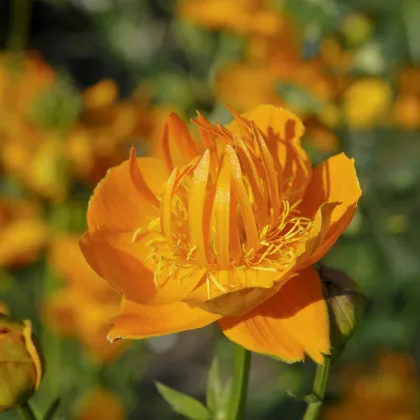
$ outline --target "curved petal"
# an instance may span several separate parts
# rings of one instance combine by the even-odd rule
[[[240,315],[247,312],[267,299],[277,292],[281,286],[287,282],[295,273],[289,273],[286,274],[278,272],[253,269],[233,269],[231,270],[220,270],[210,275],[208,273],[199,286],[191,293],[184,298],[183,301],[209,312],[226,316]]]
[[[262,105],[257,107],[252,111],[239,115],[232,108],[231,111],[235,120],[225,127],[235,132],[244,133],[244,127],[249,127],[249,121],[253,121],[258,129],[263,133],[265,142],[272,156],[275,160],[274,164],[281,180],[280,191],[283,193],[281,198],[293,202],[301,198],[311,178],[312,172],[312,165],[310,160],[304,149],[301,146],[300,139],[304,132],[304,127],[299,118],[287,110],[277,107],[269,105]]]
[[[169,304],[179,300],[188,294],[200,282],[205,270],[193,268],[181,268],[173,266],[160,267],[149,258],[152,249],[149,245],[151,241],[161,238],[158,234],[149,232],[138,237],[134,242],[132,233],[108,232],[102,230],[91,233],[87,233],[81,237],[79,245],[86,260],[93,270],[113,288],[130,299],[142,304],[153,305]]]
[[[251,111],[241,114],[242,117],[250,121],[254,121],[256,125],[263,133],[267,138],[274,137],[286,141],[293,141],[300,145],[300,139],[304,133],[305,130],[302,122],[296,115],[282,108],[271,105],[259,105]],[[225,126],[231,131],[235,123],[237,122],[233,122]]]
[[[133,231],[146,224],[152,219],[158,217],[158,211],[153,205],[154,203],[149,200],[148,191],[143,194],[131,175],[131,164],[132,160],[127,160],[118,166],[109,169],[106,176],[97,186],[89,203],[87,215],[88,228],[91,230],[97,229],[103,226],[110,228]]]
[[[186,165],[190,161],[197,156],[198,153],[196,145],[190,134],[186,125],[175,113],[169,113],[158,141],[158,152],[165,163],[168,172],[172,171],[174,167]]]
[[[274,356],[288,362],[303,361],[305,353],[318,363],[323,363],[323,354],[330,353],[328,313],[325,302],[322,296],[322,288],[321,281],[316,271],[312,268],[307,268],[290,280],[272,297],[245,315],[237,317],[226,317],[221,319],[219,323],[225,335],[231,340],[241,345],[249,350]]]
[[[122,303],[120,314],[113,319],[111,328],[107,337],[112,341],[122,338],[127,339],[140,339],[174,333],[182,331],[200,328],[208,325],[219,319],[222,316],[209,313],[193,307],[183,302],[179,302],[168,305],[158,306],[146,306],[124,299]]]
[[[348,226],[352,219],[362,192],[360,188],[354,165],[353,159],[349,159],[343,152],[328,159],[328,160],[315,168],[311,181],[306,190],[303,202],[300,207],[301,215],[313,219],[316,213],[323,203],[328,203],[335,202],[341,204],[334,208],[329,218],[329,225],[322,242],[310,259],[305,262],[307,266],[322,258]]]
[[[137,163],[143,177],[147,186],[156,198],[160,197],[164,189],[165,184],[170,174],[167,170],[163,162],[159,159],[151,157],[137,157]]]

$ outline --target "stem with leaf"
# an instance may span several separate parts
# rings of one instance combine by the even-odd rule
[[[235,346],[233,376],[231,386],[227,417],[230,420],[242,420],[245,412],[249,377],[251,361],[251,352],[238,345]]]
[[[17,408],[17,410],[22,420],[37,420],[37,418],[34,412],[27,401]]]
[[[311,395],[314,398],[308,402],[308,405],[304,415],[303,420],[317,420],[321,412],[322,406],[324,400],[326,388],[328,380],[331,364],[330,357],[326,356],[325,357],[324,365],[317,365],[317,367]]]

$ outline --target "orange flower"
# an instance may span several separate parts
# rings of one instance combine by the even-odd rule
[[[415,364],[413,359],[407,355],[402,354],[382,353],[378,359],[378,370],[366,372],[361,366],[352,366],[347,371],[343,371],[341,377],[342,387],[345,394],[343,399],[339,404],[326,407],[324,415],[326,420],[352,420],[356,418],[362,420],[380,419],[385,420],[413,420],[418,419],[418,398],[419,382],[416,378]]]
[[[88,211],[88,231],[80,240],[82,252],[92,268],[114,288],[125,296],[120,315],[115,318],[109,338],[142,338],[202,327],[217,321],[228,338],[253,351],[269,354],[291,362],[302,360],[305,353],[320,363],[330,350],[328,320],[319,277],[311,265],[322,257],[334,243],[352,219],[361,193],[352,160],[341,154],[333,157],[313,170],[311,163],[299,142],[305,128],[297,117],[285,110],[266,105],[241,115],[233,111],[235,120],[226,126],[210,124],[200,113],[196,121],[201,137],[200,141],[194,142],[185,125],[175,114],[169,115],[160,139],[161,158],[137,158],[133,151],[129,160],[110,170],[94,192]]]
[[[79,420],[101,420],[105,419],[112,420],[123,420],[127,418],[121,401],[117,395],[105,388],[97,387],[89,392],[82,404],[80,411],[76,418]]]
[[[399,79],[399,87],[398,94],[393,107],[393,114],[395,123],[399,126],[409,130],[418,129],[420,126],[420,68],[408,68],[401,72]]]
[[[77,244],[78,238],[74,236],[63,236],[56,239],[53,245],[49,256],[52,267],[63,277],[67,285],[53,294],[44,304],[43,310],[45,323],[53,330],[63,335],[78,339],[93,357],[100,361],[105,362],[119,355],[125,346],[112,346],[106,339],[106,334],[109,328],[107,317],[110,312],[116,314],[119,308],[120,298],[104,281],[95,274],[85,262]]]
[[[278,33],[281,29],[283,24],[282,17],[277,13],[268,7],[268,1],[264,0],[188,0],[180,2],[178,9],[178,15],[195,23],[204,27],[215,29],[229,29],[236,33],[243,34],[252,34],[264,36],[272,36]]]
[[[23,265],[27,263],[35,261],[46,244],[48,239],[48,229],[45,223],[42,219],[42,209],[34,203],[22,200],[17,200],[0,198],[0,267],[6,267]]]

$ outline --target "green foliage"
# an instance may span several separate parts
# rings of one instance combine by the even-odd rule
[[[201,403],[197,400],[189,396],[178,391],[172,389],[160,383],[156,383],[156,387],[161,395],[170,405],[174,411],[184,416],[189,419],[194,420],[212,420],[211,412]]]

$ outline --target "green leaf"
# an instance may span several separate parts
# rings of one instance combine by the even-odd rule
[[[213,360],[209,373],[208,377],[206,393],[206,402],[207,406],[214,415],[219,410],[222,388],[220,377],[220,364],[217,355]]]
[[[277,89],[278,94],[285,100],[288,105],[306,112],[316,113],[320,111],[324,104],[322,101],[315,97],[309,92],[300,86],[295,84],[282,82],[278,84]]]
[[[420,29],[419,25],[420,19],[420,2],[417,0],[404,0],[402,4],[405,24],[406,28],[408,42],[409,46],[410,54],[414,62],[420,63],[420,43],[418,42],[420,35]]]
[[[174,411],[190,419],[195,420],[211,420],[212,416],[208,409],[201,403],[195,399],[187,395],[172,389],[160,383],[156,383],[157,390],[161,395],[170,405]]]
[[[54,420],[56,414],[60,405],[61,400],[60,398],[56,398],[48,409],[46,413],[43,418],[43,420]]]

